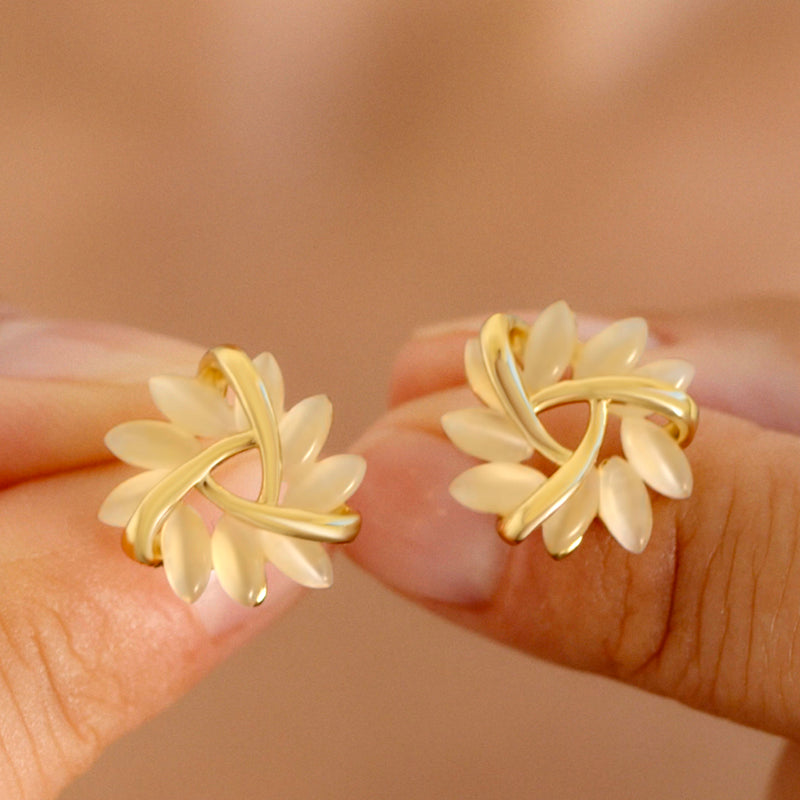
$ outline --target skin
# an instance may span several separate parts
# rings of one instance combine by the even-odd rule
[[[716,714],[795,739],[800,738],[800,648],[796,647],[800,576],[800,444],[794,412],[800,399],[797,337],[793,336],[797,302],[729,307],[704,318],[657,320],[652,329],[661,344],[649,356],[681,354],[699,367],[693,394],[702,407],[702,424],[689,452],[696,488],[689,501],[654,500],[654,537],[642,556],[627,555],[597,526],[568,560],[554,563],[534,539],[512,549],[499,540],[488,517],[462,509],[447,497],[447,482],[472,462],[445,441],[437,425],[440,413],[471,402],[460,376],[460,351],[474,324],[469,321],[413,339],[398,357],[391,393],[393,407],[354,447],[369,459],[368,477],[352,503],[364,513],[364,531],[348,551],[362,565],[395,589],[447,618],[537,656],[608,675]],[[0,753],[0,784],[6,797],[51,798],[114,739],[169,705],[228,654],[287,610],[300,594],[293,585],[273,579],[271,600],[256,614],[247,614],[215,592],[192,607],[173,597],[159,570],[145,570],[121,556],[117,543],[93,516],[100,501],[128,470],[109,461],[101,440],[109,425],[153,412],[142,383],[129,380],[132,354],[149,373],[155,359],[191,369],[197,348],[128,329],[73,324],[51,326],[17,346],[38,354],[37,375],[0,378],[4,406],[0,434],[6,453],[0,498]],[[58,376],[70,351],[101,347],[87,375]],[[734,336],[753,358],[740,360],[730,348],[708,347],[711,329]],[[566,415],[556,425],[567,436],[574,424]],[[741,389],[734,397],[723,390],[733,380]],[[124,363],[126,382],[114,370]]]

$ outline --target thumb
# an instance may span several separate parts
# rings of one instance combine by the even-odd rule
[[[359,563],[400,591],[450,619],[533,654],[577,668],[609,675],[713,713],[800,739],[800,649],[796,645],[800,585],[800,441],[796,434],[796,411],[800,404],[798,338],[764,334],[770,328],[761,318],[729,321],[736,348],[719,336],[719,315],[707,319],[660,320],[655,329],[661,344],[647,354],[647,360],[677,353],[698,365],[696,398],[702,407],[699,431],[687,453],[694,473],[694,493],[688,501],[653,497],[654,533],[643,555],[624,552],[596,522],[575,552],[560,562],[550,558],[536,535],[511,548],[495,534],[495,518],[465,510],[449,497],[448,484],[474,462],[446,441],[438,421],[444,412],[472,404],[470,390],[454,385],[468,331],[439,329],[407,346],[399,362],[392,396],[405,399],[364,436],[358,447],[371,465],[358,499],[366,521],[362,537],[348,550]],[[769,402],[762,408],[755,386]],[[741,395],[726,389],[731,384],[740,386]]]

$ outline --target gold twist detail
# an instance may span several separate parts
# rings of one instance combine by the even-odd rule
[[[517,366],[528,335],[528,325],[507,314],[494,314],[484,325],[479,336],[484,365],[497,401],[534,449],[558,466],[557,470],[516,509],[498,520],[498,532],[509,543],[519,543],[556,511],[575,493],[596,462],[605,435],[610,406],[635,406],[649,414],[655,414],[666,419],[664,429],[678,444],[688,445],[695,433],[698,417],[698,406],[687,393],[661,381],[642,376],[613,376],[566,380],[548,386],[529,396],[524,388]],[[579,445],[572,451],[557,442],[544,427],[538,416],[544,410],[578,402],[588,403],[589,421]]]
[[[343,506],[335,513],[323,514],[278,505],[282,476],[282,456],[277,422],[265,386],[248,356],[235,346],[220,346],[209,350],[201,360],[198,370],[198,379],[217,389],[223,396],[230,389],[238,398],[250,425],[249,429],[214,442],[201,452],[170,472],[144,497],[128,523],[123,538],[124,550],[138,561],[157,565],[161,560],[159,541],[160,530],[169,515],[191,489],[196,489],[224,512],[260,528],[284,535],[326,543],[350,542],[359,532],[360,515]],[[261,463],[261,484],[257,500],[251,501],[240,497],[223,488],[211,475],[212,470],[228,459],[253,448],[258,449]]]

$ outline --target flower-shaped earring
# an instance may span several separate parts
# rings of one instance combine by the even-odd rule
[[[350,542],[358,533],[361,517],[344,505],[365,476],[365,462],[361,456],[346,454],[316,460],[331,430],[332,406],[326,395],[309,396],[284,413],[284,386],[281,372],[273,356],[266,352],[251,361],[241,349],[226,346],[210,349],[200,362],[197,377],[160,376],[150,380],[150,391],[156,406],[170,421],[141,420],[120,424],[106,435],[106,445],[121,460],[146,470],[117,486],[101,505],[99,516],[104,523],[123,528],[123,548],[134,560],[151,565],[163,564],[171,588],[189,603],[203,594],[213,569],[224,591],[244,605],[259,605],[267,594],[265,567],[267,562],[304,587],[323,588],[332,584],[332,564],[323,543]],[[255,499],[246,499],[227,490],[212,474],[220,464],[247,451],[256,451],[260,461],[260,484]],[[204,497],[221,512],[211,535],[191,500],[192,495]]]
[[[465,352],[466,379],[485,407],[448,412],[441,420],[446,434],[460,450],[488,462],[465,471],[451,483],[451,494],[462,504],[476,511],[498,514],[498,532],[510,543],[520,542],[541,525],[545,548],[557,559],[577,548],[592,521],[598,516],[615,539],[627,550],[638,554],[645,549],[652,531],[652,509],[646,485],[669,498],[686,498],[692,493],[692,472],[682,447],[690,443],[697,425],[698,407],[685,391],[694,373],[692,365],[679,359],[665,359],[638,367],[647,339],[647,325],[640,317],[617,321],[585,343],[578,341],[574,314],[562,300],[544,310],[532,326],[510,315],[497,314],[487,319],[478,338],[468,341]],[[589,418],[583,436],[575,449],[564,446],[549,433],[539,415],[554,407],[578,403],[588,405]],[[621,417],[620,436],[624,458],[616,454],[597,464],[610,415]],[[533,457],[550,461],[549,477],[528,463]]]

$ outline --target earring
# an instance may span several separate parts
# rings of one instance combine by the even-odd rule
[[[509,314],[495,314],[485,322],[478,338],[468,341],[464,354],[467,381],[484,406],[449,412],[442,417],[442,428],[453,443],[465,453],[488,462],[465,471],[454,480],[449,488],[456,501],[476,511],[498,514],[497,530],[508,543],[519,543],[540,526],[547,551],[558,559],[577,548],[592,521],[598,516],[615,539],[629,552],[642,553],[652,533],[652,509],[646,486],[670,498],[688,498],[693,488],[692,470],[682,448],[689,444],[697,427],[698,407],[685,391],[695,372],[691,364],[676,358],[638,366],[648,338],[646,322],[638,317],[617,321],[585,343],[578,341],[575,315],[563,300],[545,309],[532,326]],[[578,403],[588,407],[588,422],[577,446],[566,446],[551,435],[540,416],[548,410]],[[611,417],[620,418],[619,435],[624,456],[612,455],[597,462]]]
[[[366,466],[362,456],[344,454],[317,460],[331,427],[332,405],[324,394],[306,398],[284,413],[284,384],[280,368],[272,355],[266,352],[251,361],[239,348],[224,346],[212,348],[201,359],[196,377],[161,376],[150,379],[152,400],[169,421],[141,420],[124,423],[112,429],[105,438],[108,449],[124,462],[146,470],[116,487],[101,505],[98,518],[106,524],[123,528],[122,549],[136,561],[150,565],[163,564],[172,591],[189,603],[203,594],[212,571],[224,590],[239,603],[252,606],[260,604],[268,593],[264,566],[269,563],[302,586],[322,589],[332,583],[332,564],[323,544],[348,542],[358,534],[361,518],[344,504],[363,480]],[[228,491],[214,472],[230,459],[249,456],[259,461],[260,481],[252,500]],[[205,500],[217,509],[211,535],[197,508]]]

